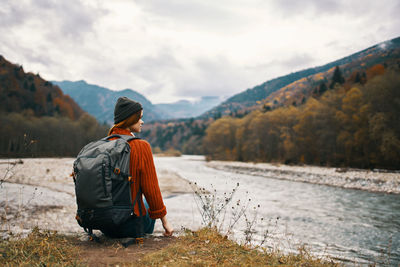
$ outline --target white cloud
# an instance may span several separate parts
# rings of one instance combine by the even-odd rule
[[[39,72],[45,78],[51,80],[82,80],[117,90],[133,88],[155,102],[173,101],[182,98],[195,98],[206,95],[232,95],[272,78],[305,68],[323,64],[358,51],[380,42],[400,35],[400,21],[397,15],[400,11],[400,6],[397,0],[368,1],[354,0],[349,1],[317,0],[294,1],[228,0],[215,1],[195,0],[186,1],[140,0],[133,1],[123,0],[106,1],[88,0],[57,1],[53,0],[26,0],[16,1],[8,0],[0,5],[0,54],[13,62],[23,64],[26,71]]]

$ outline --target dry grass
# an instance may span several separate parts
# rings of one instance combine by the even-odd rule
[[[296,254],[283,255],[282,253],[274,251],[259,250],[251,247],[242,246],[234,242],[219,234],[217,231],[210,228],[204,228],[195,232],[187,230],[185,235],[181,237],[173,244],[159,251],[145,255],[141,262],[145,266],[311,266],[341,266],[337,263],[317,258],[308,254],[306,250],[302,249]]]
[[[194,232],[187,229],[184,235],[174,240],[170,245],[155,252],[148,252],[144,256],[134,253],[127,253],[136,261],[130,260],[129,264],[125,261],[119,266],[242,266],[340,266],[339,264],[312,256],[304,249],[300,249],[298,254],[285,255],[277,251],[262,250],[240,245],[219,234],[214,228],[204,228]],[[75,237],[65,237],[55,232],[40,230],[36,227],[28,237],[11,241],[4,240],[0,241],[0,266],[86,266],[87,262],[80,261],[80,254]],[[111,246],[108,252],[102,251],[97,257],[98,263],[104,264],[107,257],[115,257],[115,249]]]
[[[34,228],[30,234],[26,238],[22,238],[10,240],[0,240],[0,265],[3,266],[82,266],[78,260],[79,258],[79,251],[70,241],[67,237],[58,234],[54,231],[40,230],[38,228]]]

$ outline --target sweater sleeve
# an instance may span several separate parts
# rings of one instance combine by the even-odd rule
[[[153,219],[161,218],[167,214],[166,208],[164,204],[158,182],[157,174],[155,169],[153,157],[149,143],[143,140],[142,142],[143,146],[141,173],[142,178],[140,182],[143,193],[149,205],[149,216]]]

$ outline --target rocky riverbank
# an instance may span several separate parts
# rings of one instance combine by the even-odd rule
[[[363,190],[376,192],[400,194],[400,171],[392,172],[381,170],[377,170],[373,171],[347,168],[318,167],[314,166],[292,166],[281,164],[255,163],[234,162],[224,161],[210,161],[205,165],[220,170],[275,179],[281,179],[300,182],[319,184],[346,188]]]
[[[11,233],[29,233],[36,225],[43,229],[56,230],[62,233],[83,233],[82,229],[75,220],[76,204],[73,179],[70,175],[72,171],[73,158],[31,158],[22,160],[16,159],[0,160],[0,219],[1,223],[0,232],[0,238],[5,237]],[[164,198],[192,192],[186,180],[182,179],[174,173],[164,169],[157,169],[160,187]],[[160,224],[156,224],[156,232],[161,235],[162,231]]]

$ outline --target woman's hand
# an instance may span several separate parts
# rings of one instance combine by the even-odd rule
[[[169,223],[166,217],[167,216],[165,216],[161,218],[162,224],[165,231],[163,235],[166,236],[172,236],[173,232],[174,232],[174,230],[170,224]]]

